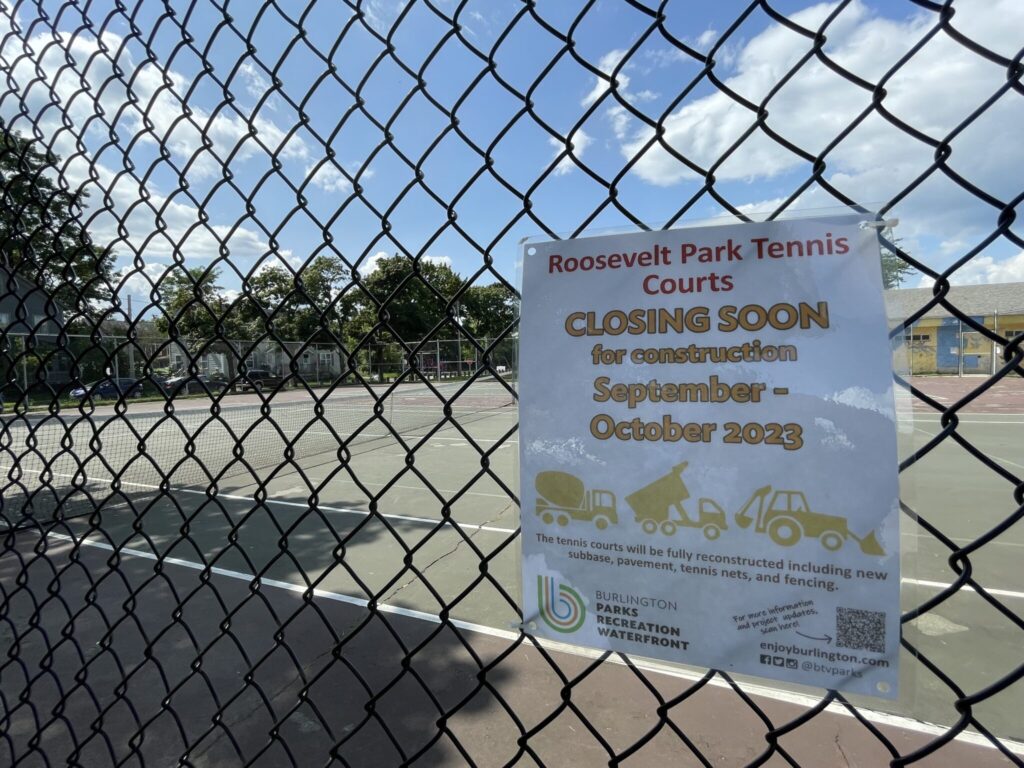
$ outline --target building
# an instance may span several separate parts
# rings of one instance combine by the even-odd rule
[[[6,266],[0,266],[0,328],[7,334],[24,336],[34,332],[38,336],[56,336],[65,323],[63,309],[49,296],[43,288],[13,273]]]
[[[905,333],[911,374],[992,374],[1002,361],[1002,346],[950,314],[943,306],[934,306]],[[946,300],[973,320],[1005,338],[1012,338],[1024,333],[1024,282],[997,284],[952,286]],[[886,290],[886,300],[888,315],[893,324],[902,322],[932,299],[932,288]]]
[[[1,364],[0,377],[7,383],[16,382],[21,391],[62,384],[70,379],[71,359],[57,348],[58,337],[66,323],[64,309],[41,287],[21,276],[14,273],[5,265],[0,265],[0,329],[7,338],[8,358]],[[6,397],[16,397],[11,391]]]

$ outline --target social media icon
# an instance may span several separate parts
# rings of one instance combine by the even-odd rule
[[[782,667],[785,663],[785,658],[780,656],[773,656],[773,666]]]
[[[767,654],[760,654],[760,663],[767,665],[771,665],[771,655]]]
[[[797,669],[798,665],[797,660],[793,658],[786,658],[786,667],[789,669]]]

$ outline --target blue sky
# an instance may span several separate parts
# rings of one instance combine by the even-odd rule
[[[113,241],[136,311],[145,311],[149,283],[177,259],[198,267],[230,252],[221,282],[237,291],[245,274],[273,262],[297,266],[316,253],[336,252],[365,273],[381,253],[405,252],[445,261],[466,277],[481,269],[487,251],[499,272],[514,279],[518,240],[527,235],[626,226],[629,219],[607,203],[606,188],[563,154],[567,135],[579,160],[608,183],[618,176],[617,199],[639,219],[658,225],[696,198],[680,224],[720,216],[724,208],[703,190],[704,178],[649,142],[650,126],[630,112],[664,120],[666,142],[703,168],[718,161],[752,124],[754,116],[701,75],[703,62],[674,45],[671,35],[699,54],[714,53],[716,79],[747,99],[759,103],[812,45],[759,9],[740,2],[669,2],[663,31],[651,26],[652,18],[622,0],[538,0],[534,17],[519,0],[363,1],[360,17],[344,2],[258,4],[249,2],[168,2],[142,2],[124,14],[105,2],[88,3],[87,19],[53,1],[0,18],[0,57],[8,74],[0,115],[23,133],[34,130],[66,159],[65,178],[91,189],[90,228],[100,242]],[[886,106],[895,116],[936,139],[944,137],[1006,84],[1005,69],[938,33],[887,84]],[[903,246],[934,268],[941,270],[982,242],[995,227],[997,212],[938,172],[896,206]],[[874,114],[829,153],[824,178],[860,202],[887,201],[932,164],[934,150]],[[826,55],[861,78],[875,83],[934,27],[935,15],[906,0],[845,4],[827,30]],[[768,104],[770,128],[810,152],[822,151],[870,102],[870,94],[814,61],[787,82]],[[1010,89],[952,141],[951,169],[1004,202],[1022,193],[1024,96]],[[758,131],[715,170],[715,192],[748,212],[771,212],[810,177],[810,164]],[[1002,56],[1013,58],[1024,44],[1024,5],[1013,0],[956,1],[955,29]],[[1024,281],[1024,254],[1014,242],[1000,237],[953,277],[955,282]],[[817,28],[838,6],[785,0],[771,6],[803,28]],[[807,210],[836,204],[834,199],[813,185],[793,207]],[[527,194],[539,223],[524,217],[520,195]],[[388,54],[379,36],[390,39],[402,67]],[[510,89],[530,95],[533,115]],[[492,172],[481,173],[484,151],[493,159]],[[459,130],[434,103],[457,114]],[[457,220],[449,223],[446,205],[454,201]],[[415,88],[422,68],[426,95]],[[559,38],[572,32],[573,52]],[[617,69],[617,88],[609,89],[608,78]],[[456,14],[462,38],[451,34]]]

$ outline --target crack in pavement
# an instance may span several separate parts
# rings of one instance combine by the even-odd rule
[[[506,512],[511,510],[514,504],[510,501],[505,507],[498,511],[496,515],[476,527],[474,531],[465,536],[460,538],[450,550],[439,555],[433,560],[422,568],[418,569],[420,573],[414,575],[409,580],[397,587],[383,599],[388,603],[402,591],[420,579],[429,569],[458,551],[460,547],[480,534],[483,528],[500,520]]]

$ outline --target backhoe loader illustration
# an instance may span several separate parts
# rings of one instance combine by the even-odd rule
[[[679,527],[701,528],[707,540],[716,540],[727,526],[725,512],[712,500],[703,498],[698,501],[698,517],[692,520],[681,503],[691,496],[681,476],[689,462],[682,462],[672,468],[670,472],[626,497],[626,501],[635,513],[635,518],[645,533],[652,534],[659,530],[666,535],[673,535]],[[676,511],[677,517],[670,517],[670,510]]]
[[[616,498],[612,492],[605,490],[586,490],[582,481],[571,474],[558,471],[543,471],[535,477],[535,487],[539,495],[536,505],[536,512],[547,525],[556,522],[563,527],[569,524],[569,519],[592,522],[600,529],[604,529],[610,524],[617,523]]]
[[[745,529],[753,522],[756,533],[767,533],[776,544],[786,547],[793,546],[804,536],[817,538],[826,550],[838,551],[847,539],[854,539],[865,554],[881,556],[885,554],[873,531],[861,538],[850,531],[845,517],[810,511],[804,492],[791,490],[774,490],[770,484],[756,490],[735,517],[736,524]],[[756,517],[751,515],[750,511],[756,501],[757,505]],[[771,492],[771,500],[767,501]]]

